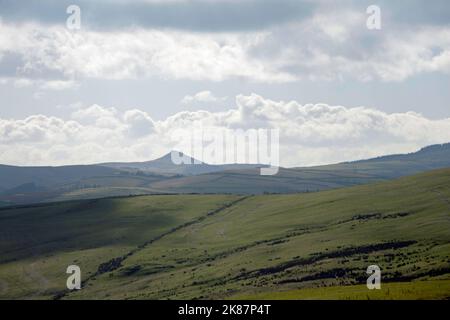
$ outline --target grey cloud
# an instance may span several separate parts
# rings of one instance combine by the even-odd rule
[[[28,0],[25,5],[22,1],[8,0],[0,0],[0,16],[4,21],[11,22],[37,21],[42,23],[55,24],[64,24],[67,18],[66,9],[71,3],[81,6],[83,23],[92,28],[108,30],[134,26],[149,28],[167,28],[209,32],[226,31],[240,31],[257,30],[292,21],[301,21],[318,11],[325,12],[336,12],[336,16],[345,8],[364,13],[369,5],[375,4],[381,7],[384,21],[389,24],[414,25],[422,24],[431,25],[450,25],[450,5],[448,0],[436,0],[429,2],[422,0],[380,0],[375,2],[371,0],[344,0],[339,2],[324,0],[319,1],[305,0],[245,0],[237,1],[188,0],[152,1],[136,0],[132,1],[118,0],[109,1],[103,0],[92,1],[84,0],[75,1],[71,0]]]
[[[12,52],[7,52],[0,57],[0,76],[14,78],[14,77],[21,78],[26,78],[32,80],[65,80],[68,78],[60,71],[47,68],[45,66],[41,66],[41,68],[25,68],[26,62],[23,55],[18,53]]]
[[[121,79],[158,76],[182,79],[222,81],[231,78],[244,78],[259,81],[286,82],[301,79],[335,79],[354,78],[364,81],[379,79],[386,81],[401,81],[416,74],[428,72],[450,72],[449,27],[423,28],[421,24],[399,27],[394,18],[400,13],[411,16],[420,11],[429,20],[436,8],[416,1],[379,2],[383,17],[383,30],[371,31],[366,28],[366,6],[371,3],[367,0],[334,2],[317,0],[315,9],[310,1],[255,1],[172,0],[167,2],[144,0],[127,3],[122,0],[89,2],[81,0],[83,22],[105,29],[134,24],[145,26],[162,26],[183,29],[198,29],[204,31],[243,30],[259,28],[295,19],[295,23],[286,23],[270,27],[269,32],[213,34],[190,32],[167,32],[159,30],[126,30],[122,32],[84,32],[78,33],[62,32],[64,24],[56,28],[47,28],[41,22],[37,27],[33,25],[16,25],[7,21],[27,21],[40,18],[47,23],[55,23],[66,18],[65,7],[73,0],[30,0],[25,7],[16,5],[10,0],[0,0],[4,31],[3,63],[0,56],[0,75],[9,76],[16,70],[18,76],[29,78],[69,78],[75,80],[83,78]],[[15,51],[22,54],[22,59],[9,55]],[[306,17],[298,18],[308,13],[303,7],[313,11]],[[436,0],[436,4],[446,8],[442,1]],[[16,44],[16,34],[22,34]],[[443,8],[441,12],[444,17],[446,12]]]
[[[379,2],[379,6],[382,7],[387,8],[387,12],[392,22],[406,24],[417,24],[440,25],[450,25],[450,2],[447,0],[435,0],[431,1],[419,0],[397,0],[395,1],[383,0]]]
[[[18,70],[24,63],[22,55],[15,53],[8,53],[1,56],[0,57],[0,75],[4,77],[13,77],[17,76]]]
[[[450,2],[447,0],[434,0],[430,1],[422,0],[380,0],[376,1],[372,0],[345,0],[340,2],[342,8],[344,6],[364,12],[367,7],[371,5],[378,5],[381,10],[383,19],[391,24],[399,24],[406,25],[411,24],[416,25],[420,24],[431,25],[450,25]],[[323,1],[324,9],[326,9],[330,1]]]
[[[7,22],[37,21],[41,23],[56,24],[64,24],[67,18],[66,9],[71,4],[78,4],[82,11],[82,21],[90,27],[102,29],[116,29],[131,26],[139,26],[149,28],[168,28],[208,32],[221,31],[258,30],[272,25],[300,19],[310,15],[315,5],[311,0],[290,0],[280,1],[274,0],[260,1],[256,0],[236,1],[210,1],[204,0],[156,2],[134,1],[91,1],[83,0],[79,1],[67,0],[28,0],[25,5],[20,2],[12,0],[0,0],[0,16]]]

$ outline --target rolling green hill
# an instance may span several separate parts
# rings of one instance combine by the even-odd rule
[[[0,165],[0,187],[4,190],[14,188],[24,184],[31,183],[44,187],[49,187],[66,183],[77,181],[81,178],[96,176],[113,175],[117,174],[119,172],[114,169],[105,167],[92,165],[82,166],[42,167],[23,167]]]
[[[450,167],[450,143],[439,145],[434,145],[423,148],[416,152],[408,154],[391,155],[365,160],[355,161],[323,166],[314,167],[315,170],[322,170],[328,172],[339,172],[342,174],[350,173],[357,174],[362,174],[383,179],[387,179],[396,178],[402,176],[410,175],[435,169]],[[296,170],[308,170],[308,168],[299,168]]]
[[[286,193],[311,192],[367,183],[373,181],[381,181],[382,178],[362,173],[355,173],[348,171],[344,172],[323,170],[318,170],[314,168],[299,170],[280,168],[278,174],[271,176],[261,176],[259,169],[252,169],[233,171],[227,171],[204,174],[196,176],[182,177],[171,179],[157,181],[151,184],[152,188],[160,192],[181,193],[224,193],[241,194]]]
[[[42,167],[21,167],[0,165],[0,203],[9,204],[16,204],[35,203],[45,201],[49,201],[66,192],[83,187],[80,183],[83,179],[99,176],[110,176],[117,177],[120,173],[118,170],[110,168],[92,165],[82,166]]]
[[[13,209],[0,209],[0,298],[49,298],[64,286],[65,270],[68,265],[73,263],[82,265],[83,276],[88,276],[94,273],[100,264],[118,255],[127,253],[146,242],[167,232],[176,227],[197,219],[235,200],[232,196],[180,196],[175,197],[155,196],[61,202],[41,205],[23,206]]]
[[[173,195],[145,196],[66,202],[0,210],[0,298],[113,299],[276,298],[371,298],[394,299],[408,298],[444,299],[450,296],[450,169],[442,169],[392,181],[306,194],[241,196],[225,195]],[[65,290],[66,268],[70,263],[81,266],[84,281],[82,290],[70,293]],[[365,290],[366,267],[373,264],[380,266],[382,273],[382,291]]]

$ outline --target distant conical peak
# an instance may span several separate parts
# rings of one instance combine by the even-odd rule
[[[173,162],[173,156],[175,156],[177,158],[182,158],[186,160],[184,161],[188,160],[188,164],[202,164],[202,162],[193,158],[190,156],[179,151],[173,150],[171,151],[160,158],[158,158],[152,161],[160,161],[169,162]]]

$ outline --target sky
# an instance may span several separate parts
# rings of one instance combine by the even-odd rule
[[[386,154],[412,152],[426,145],[450,142],[450,3],[446,0],[345,1],[307,0],[100,0],[94,1],[36,0],[22,1],[0,0],[0,163],[14,165],[57,165],[94,163],[116,161],[145,161],[161,156],[173,149],[172,133],[178,129],[193,129],[202,126],[232,129],[275,128],[280,130],[280,161],[282,166],[306,166],[369,158]],[[66,12],[70,4],[80,7],[79,29],[69,28],[73,11]],[[380,28],[368,28],[374,12],[367,9],[373,5],[379,8]]]

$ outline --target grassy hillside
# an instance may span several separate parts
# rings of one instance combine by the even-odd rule
[[[248,298],[381,298],[385,299],[412,298],[442,299],[450,296],[450,168],[386,182],[315,193],[283,195],[235,196],[149,196],[72,202],[0,211],[0,234],[7,239],[0,247],[0,298],[62,298],[66,299],[93,298],[105,299]],[[65,292],[66,266],[74,263],[81,267],[84,281],[82,290],[69,293]],[[382,290],[375,292],[365,290],[366,268],[373,263],[382,269]]]
[[[247,194],[280,193],[288,193],[311,192],[356,185],[376,181],[382,180],[382,178],[362,173],[344,172],[312,169],[298,170],[280,168],[278,174],[271,176],[261,176],[259,169],[253,169],[234,171],[216,172],[197,176],[183,177],[172,179],[158,181],[151,184],[152,188],[161,192],[182,193],[224,193]]]
[[[411,300],[418,299],[428,300],[447,299],[449,295],[450,280],[429,280],[425,281],[405,282],[386,283],[382,285],[382,290],[367,290],[367,285],[356,285],[312,288],[282,291],[284,292],[269,292],[250,295],[238,295],[233,297],[233,299],[248,300],[256,299],[261,300],[355,300]]]
[[[450,167],[450,143],[439,145],[434,145],[423,148],[416,152],[407,154],[390,155],[364,160],[321,166],[314,167],[315,170],[321,170],[325,172],[339,172],[343,174],[349,173],[366,175],[372,177],[377,177],[381,179],[387,179],[396,178],[402,176],[410,175],[435,169]],[[299,171],[308,170],[308,168],[295,168]]]
[[[118,255],[130,252],[140,245],[169,231],[177,226],[197,219],[237,199],[232,196],[179,196],[169,199],[163,196],[141,197],[77,201],[21,207],[16,209],[0,209],[0,298],[51,298],[54,293],[64,287],[65,270],[69,264],[79,264],[82,268],[84,277],[94,274],[100,264]]]

